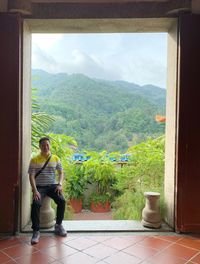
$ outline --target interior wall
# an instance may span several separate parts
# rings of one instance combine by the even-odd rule
[[[176,184],[175,179],[175,167],[176,145],[176,116],[177,112],[176,109],[177,99],[176,101],[177,95],[177,36],[177,27],[178,25],[176,20],[169,30],[168,35],[168,40],[167,63],[167,85],[166,108],[166,119],[165,142],[166,140],[165,149],[165,171],[164,188],[165,206],[166,210],[165,217],[165,221],[170,225],[168,226],[174,227],[175,205],[174,207],[175,199],[175,188]]]
[[[31,156],[31,33],[29,28],[26,22],[24,22],[23,27],[23,50],[22,59],[23,57],[22,75],[23,79],[22,80],[23,93],[22,96],[23,100],[22,105],[22,162],[22,172],[21,195],[21,217],[20,229],[24,229],[30,220],[30,205],[31,203],[30,198],[31,190],[28,175],[28,167]]]

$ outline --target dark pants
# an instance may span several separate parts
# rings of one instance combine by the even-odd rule
[[[64,195],[58,195],[55,191],[57,185],[55,184],[45,187],[39,187],[38,185],[37,189],[41,196],[41,199],[39,200],[33,200],[33,202],[31,207],[31,211],[32,229],[35,231],[39,231],[40,227],[40,208],[42,204],[42,202],[45,196],[48,196],[53,199],[56,204],[57,204],[56,221],[57,224],[61,224],[64,217],[65,207],[65,200],[63,196]]]

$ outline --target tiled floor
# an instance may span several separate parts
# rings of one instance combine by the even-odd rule
[[[38,264],[52,263],[57,264],[61,263],[72,264],[91,264],[95,263],[102,264],[152,264],[167,264],[200,263],[200,235],[180,235],[173,233],[146,233],[140,232],[114,233],[69,233],[66,238],[56,237],[52,234],[42,232],[39,244],[31,246],[30,242],[31,234],[20,234],[19,236],[11,237],[0,237],[0,263],[8,263],[33,264],[40,263]]]

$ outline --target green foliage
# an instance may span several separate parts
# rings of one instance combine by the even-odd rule
[[[31,131],[32,129],[31,138],[32,148],[34,152],[37,148],[38,150],[38,143],[40,138],[46,135],[46,130],[47,132],[52,122],[56,121],[55,120],[53,117],[48,114],[39,111],[40,108],[38,104],[37,103],[37,98],[35,94],[37,90],[33,88],[32,91],[32,107],[31,126]]]
[[[47,133],[49,134],[47,134],[51,140],[51,148],[52,152],[61,158],[62,160],[63,161],[70,157],[74,152],[74,147],[77,147],[77,143],[73,137],[62,134]]]
[[[114,187],[119,193],[119,197],[114,201],[113,206],[115,208],[114,217],[122,219],[141,219],[141,213],[142,209],[144,206],[144,191],[151,191],[160,192],[161,196],[161,209],[163,213],[164,207],[163,189],[164,171],[164,136],[161,137],[156,139],[150,139],[136,146],[129,148],[128,152],[131,154],[131,160],[127,166],[123,166],[116,174],[117,180]]]
[[[96,189],[96,193],[103,194],[101,195],[111,192],[111,187],[114,182],[115,178],[115,165],[110,161],[108,156],[105,151],[104,151],[100,153],[94,152],[90,152],[86,154],[91,157],[90,159],[83,163],[83,165],[85,169],[85,174],[91,182],[92,183],[96,183],[97,187]]]
[[[77,164],[73,162],[74,163],[69,163],[67,168],[66,171],[67,176],[66,187],[66,193],[69,199],[73,198],[76,199],[82,198],[86,187],[87,179],[85,175],[84,174],[84,166],[81,164]]]
[[[142,209],[144,208],[145,200],[143,193],[139,191],[136,191],[124,190],[124,192],[114,201],[112,205],[113,207],[113,218],[117,220],[140,220],[141,218]]]
[[[91,204],[92,201],[96,206],[96,204],[101,203],[103,205],[108,201],[110,201],[111,197],[110,193],[101,194],[93,192],[90,196],[89,200]]]
[[[105,201],[109,200],[109,202],[112,198],[113,194],[112,185],[114,184],[115,180],[115,167],[114,163],[109,160],[108,154],[104,151],[100,153],[94,152],[88,152],[86,155],[91,157],[90,159],[83,163],[83,165],[85,169],[85,174],[89,180],[91,184],[93,184],[95,188],[95,189],[91,194],[89,200],[90,202],[93,201],[96,202],[94,203],[101,202],[105,203]]]
[[[125,152],[128,147],[134,144],[137,144],[145,140],[150,136],[155,138],[164,132],[164,124],[159,124],[154,120],[155,114],[165,114],[165,102],[166,90],[153,86],[139,86],[135,84],[119,81],[114,82],[87,78],[89,77],[79,74],[74,74],[70,75],[64,74],[50,74],[46,72],[34,69],[32,77],[33,81],[33,86],[38,88],[38,103],[42,112],[45,112],[52,116],[55,120],[51,127],[51,132],[58,134],[66,134],[73,137],[78,143],[80,148],[98,151],[101,151],[105,149],[109,152],[116,151]]]

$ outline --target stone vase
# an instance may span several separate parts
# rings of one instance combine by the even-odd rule
[[[40,227],[45,229],[53,227],[55,224],[55,214],[54,210],[51,206],[51,200],[47,195],[42,202],[42,205],[40,209]]]
[[[142,224],[144,227],[153,228],[160,228],[161,226],[160,206],[159,202],[160,194],[161,193],[153,192],[145,192],[144,195],[146,199],[146,203],[144,208],[142,211]]]

